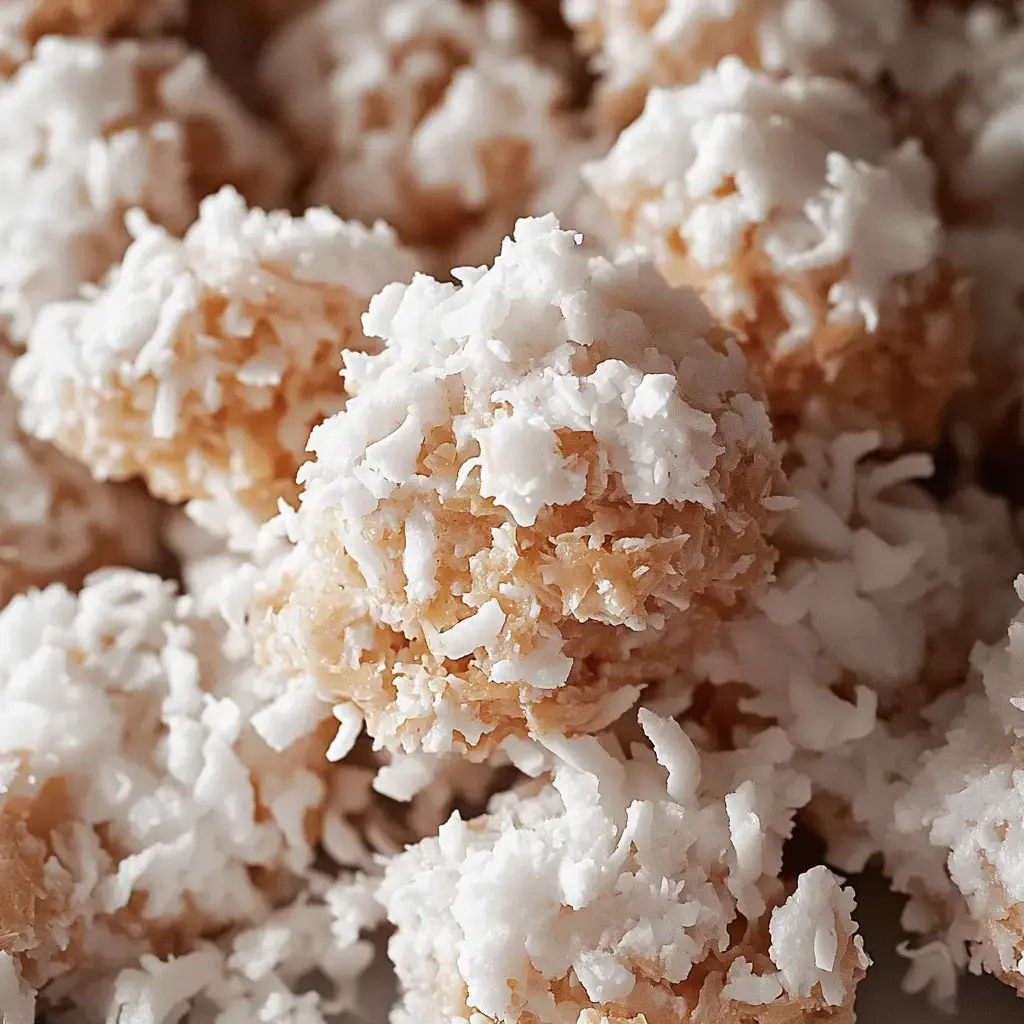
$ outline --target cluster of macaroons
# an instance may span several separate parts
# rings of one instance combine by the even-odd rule
[[[1011,5],[900,0],[195,0],[10,0],[0,12],[0,1018],[13,1024],[321,1024],[359,1006],[358,979],[376,955],[370,933],[384,927],[400,988],[392,1024],[846,1024],[868,964],[843,878],[876,859],[907,902],[909,984],[950,999],[958,968],[991,972],[1024,991],[1019,783],[1024,700],[1024,626],[1012,585],[1024,564],[1013,508],[979,487],[973,462],[946,488],[928,451],[944,430],[973,458],[1014,435],[993,427],[1019,407],[1023,378],[1024,27]],[[826,840],[825,863],[795,872],[783,854],[799,819]]]

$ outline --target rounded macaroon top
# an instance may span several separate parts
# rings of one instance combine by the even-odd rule
[[[650,92],[643,114],[622,133],[608,155],[583,171],[629,240],[651,251],[669,282],[695,286],[718,316],[744,336],[749,359],[762,376],[777,429],[800,418],[813,403],[828,405],[841,423],[898,430],[906,443],[932,443],[948,397],[966,383],[970,330],[966,292],[943,259],[941,223],[934,207],[932,166],[913,140],[894,146],[892,125],[858,89],[835,79],[794,77],[777,81],[730,56],[692,85]]]
[[[380,743],[459,745],[472,731],[494,743],[548,695],[568,715],[592,719],[588,726],[551,723],[552,728],[595,728],[627,708],[650,673],[671,672],[672,659],[664,649],[645,670],[644,647],[692,643],[708,621],[768,575],[774,557],[763,536],[780,479],[770,423],[737,346],[690,291],[669,289],[646,263],[589,260],[579,248],[580,237],[549,217],[521,221],[490,268],[459,269],[455,285],[419,275],[408,285],[392,284],[372,299],[363,330],[385,341],[379,354],[345,353],[346,409],[312,431],[299,511],[287,517],[295,547],[255,619],[276,654],[320,678],[333,696],[354,699]],[[450,714],[463,725],[443,725],[426,741],[422,732]],[[416,697],[388,697],[391,685],[416,691]],[[391,698],[402,708],[385,712]]]
[[[262,79],[283,120],[314,162],[308,199],[362,220],[387,219],[405,243],[431,251],[444,273],[453,265],[490,259],[516,219],[552,179],[573,139],[563,109],[568,96],[568,80],[546,56],[547,42],[516,3],[503,0],[472,3],[461,0],[383,0],[368,5],[326,0],[287,23],[268,45],[262,63]]]
[[[192,500],[190,510],[208,527],[242,544],[255,525],[275,514],[279,499],[295,499],[295,477],[311,425],[343,406],[346,394],[338,377],[342,349],[370,346],[358,323],[372,294],[391,280],[412,277],[414,264],[383,223],[370,228],[341,220],[325,209],[310,209],[301,217],[249,208],[237,191],[228,188],[202,201],[199,218],[179,240],[134,210],[127,219],[133,242],[104,285],[79,301],[48,306],[38,319],[13,378],[23,402],[22,423],[37,436],[53,440],[87,464],[100,478],[142,476],[155,494],[173,501]]]
[[[37,42],[29,59],[8,79],[0,81],[0,327],[13,343],[23,343],[43,304],[76,297],[82,285],[98,282],[129,244],[123,215],[135,206],[172,232],[184,231],[195,216],[200,199],[229,182],[253,201],[275,206],[284,201],[291,176],[291,163],[275,136],[251,117],[211,74],[203,56],[172,40],[106,42],[50,36]]]
[[[809,797],[807,782],[786,763],[792,751],[782,733],[770,729],[744,750],[716,754],[698,748],[679,724],[644,709],[638,715],[648,743],[634,743],[627,755],[612,739],[582,738],[554,743],[553,783],[532,795],[512,792],[495,800],[488,815],[466,822],[456,813],[438,832],[390,860],[379,895],[396,930],[388,948],[404,992],[395,1020],[438,1022],[458,1017],[508,1023],[532,1013],[539,1019],[633,1019],[645,1010],[654,1021],[705,1019],[772,1019],[814,1010],[840,1015],[851,1007],[854,988],[868,963],[851,917],[853,898],[823,866],[805,873],[788,900],[781,880],[782,846],[792,829],[795,812]],[[720,1016],[695,1013],[720,1001]]]
[[[906,31],[909,15],[907,0],[733,0],[727,3],[694,3],[689,0],[562,0],[564,15],[576,32],[579,47],[591,56],[592,68],[601,76],[599,103],[607,119],[620,127],[638,114],[648,88],[688,84],[716,66],[723,57],[734,55],[774,76],[823,75],[871,84],[887,69],[887,61]]]

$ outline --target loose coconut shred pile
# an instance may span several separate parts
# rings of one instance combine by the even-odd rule
[[[1024,426],[1024,14],[1011,3],[878,0],[10,0],[0,5],[0,1023],[24,1024],[333,1024],[344,1014],[383,1024],[382,970],[397,978],[391,1024],[847,1024],[872,958],[859,933],[852,875],[874,867],[904,896],[905,988],[948,1007],[963,971],[989,974],[1024,993],[1024,547],[1019,529]],[[790,856],[797,828],[823,840],[818,861]]]

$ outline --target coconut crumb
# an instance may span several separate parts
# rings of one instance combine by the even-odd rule
[[[41,307],[48,302],[75,298],[83,284],[97,281],[121,257],[130,240],[124,222],[125,211],[137,206],[172,232],[183,231],[194,218],[199,200],[228,182],[237,186],[249,200],[273,207],[283,201],[290,176],[288,158],[276,139],[241,108],[209,73],[203,57],[174,42],[96,42],[51,36],[38,41],[29,57],[8,80],[0,82],[0,326],[16,344],[24,342]]]
[[[738,596],[766,579],[774,557],[764,538],[773,491],[779,486],[777,455],[765,412],[734,341],[716,327],[692,292],[667,288],[648,264],[589,260],[577,250],[577,237],[549,218],[521,221],[491,268],[459,271],[459,286],[418,275],[410,285],[391,285],[373,298],[363,329],[386,342],[380,354],[345,353],[346,409],[312,431],[299,511],[286,517],[294,548],[266,574],[250,616],[262,660],[317,680],[325,695],[357,706],[376,742],[388,749],[483,752],[515,734],[599,730],[626,711],[646,684],[669,676]]]
[[[621,128],[640,112],[649,88],[691,84],[730,54],[774,76],[817,75],[852,79],[865,84],[875,83],[887,68],[894,47],[902,40],[910,14],[905,0],[661,0],[562,0],[565,19],[576,29],[578,46],[590,56],[593,70],[601,76],[600,105],[605,119]]]
[[[999,635],[1011,610],[1006,599],[1013,577],[1024,564],[1024,554],[1006,502],[970,489],[941,504],[923,488],[934,468],[928,456],[881,457],[878,432],[846,432],[830,438],[806,433],[795,436],[784,461],[796,507],[783,513],[771,536],[780,553],[774,582],[724,625],[717,650],[700,655],[695,663],[698,676],[718,686],[742,686],[738,711],[783,726],[798,749],[826,754],[871,734],[878,717],[886,719],[924,707],[963,681],[973,644]]]
[[[830,405],[842,422],[899,428],[905,444],[933,444],[949,396],[967,383],[970,322],[966,290],[941,257],[941,226],[932,201],[932,168],[915,143],[893,146],[889,124],[859,91],[836,80],[797,76],[778,82],[730,57],[692,86],[650,92],[643,115],[625,131],[607,157],[585,172],[628,239],[652,252],[669,283],[695,286],[716,316],[745,336],[748,357],[763,379],[776,427],[798,418],[812,400]]]
[[[929,845],[925,830],[901,827],[894,809],[907,799],[923,758],[940,743],[957,709],[973,646],[1000,636],[1012,611],[1010,580],[1024,563],[1018,532],[1005,502],[970,488],[940,503],[923,486],[931,472],[930,460],[917,457],[879,458],[877,434],[843,434],[831,439],[799,435],[784,461],[798,506],[783,515],[772,539],[780,549],[776,581],[742,614],[725,624],[719,649],[696,660],[697,675],[713,684],[718,695],[712,725],[720,741],[735,744],[769,726],[782,725],[797,751],[793,765],[811,779],[814,796],[805,814],[828,844],[828,863],[858,873],[877,855],[896,890],[910,896],[903,927],[931,941],[931,954],[915,951],[910,986],[931,988],[934,998],[948,1003],[955,990],[955,971],[968,963],[967,945],[978,934],[965,902],[951,884],[942,852]]]
[[[180,955],[160,956],[149,953],[126,959],[125,967],[80,981],[74,988],[53,986],[40,997],[55,1021],[144,1021],[148,1024],[173,1024],[216,1020],[222,1024],[246,1024],[255,1020],[299,1024],[322,1024],[355,1005],[356,982],[373,956],[373,948],[362,935],[377,925],[382,915],[368,880],[360,877],[333,879],[318,873],[310,873],[300,894],[255,925],[231,932],[215,943],[207,941]],[[313,990],[307,986],[311,976],[318,982]]]
[[[794,1020],[831,1009],[839,1019],[851,1019],[854,988],[869,964],[851,917],[853,898],[824,867],[803,875],[788,899],[779,880],[782,842],[791,830],[794,812],[809,796],[807,781],[786,765],[792,749],[779,730],[767,730],[751,747],[729,753],[699,752],[679,724],[644,710],[639,720],[655,751],[638,742],[627,756],[613,741],[582,738],[552,743],[555,763],[552,783],[534,795],[511,794],[496,801],[488,815],[466,822],[454,814],[435,838],[426,839],[389,862],[379,894],[396,931],[388,947],[403,990],[394,1021],[514,1021],[524,1016],[566,1020]]]
[[[452,266],[491,260],[515,221],[554,174],[572,138],[572,128],[562,112],[569,85],[555,67],[533,57],[545,47],[515,4],[499,0],[476,5],[458,0],[386,0],[356,5],[344,0],[327,0],[290,22],[270,41],[263,63],[263,79],[285,123],[304,146],[315,166],[307,199],[367,222],[382,217],[394,226],[405,243],[438,253],[442,273]]]
[[[104,287],[81,301],[50,305],[39,318],[12,378],[23,399],[21,423],[35,435],[57,443],[103,479],[143,478],[153,494],[172,502],[189,501],[189,513],[211,531],[250,544],[254,527],[276,514],[278,502],[297,500],[296,475],[311,427],[343,406],[346,394],[339,379],[342,350],[371,348],[358,323],[373,293],[391,281],[411,278],[414,266],[382,223],[370,230],[318,208],[300,218],[248,209],[238,193],[228,188],[202,202],[198,220],[179,241],[135,211],[127,219],[134,241]]]

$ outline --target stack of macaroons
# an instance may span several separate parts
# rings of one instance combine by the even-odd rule
[[[1012,4],[918,0],[116,0],[12,0],[0,9],[0,1021],[8,1024],[328,1024],[347,1011],[381,1024],[367,997],[389,960],[398,984],[391,1024],[848,1024],[870,963],[847,878],[874,863],[906,898],[908,985],[949,1002],[961,969],[992,974],[1024,992],[1021,747],[1024,730],[1024,554],[1012,484],[990,472],[1024,460],[1023,381],[1024,23]],[[800,824],[825,841],[816,861],[791,857]]]

